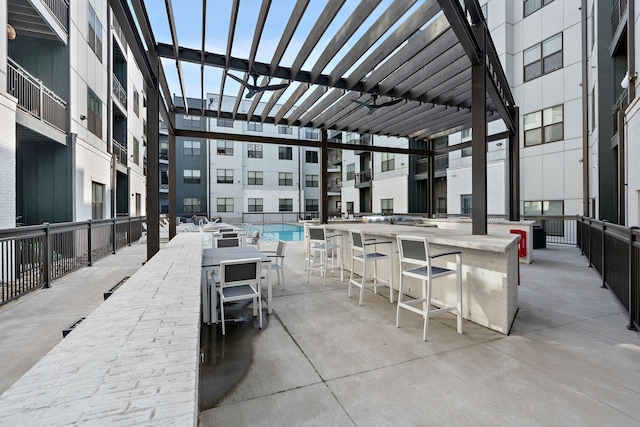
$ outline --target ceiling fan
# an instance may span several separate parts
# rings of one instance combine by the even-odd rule
[[[246,82],[239,78],[229,73],[228,76],[240,83],[242,85],[246,87],[249,91],[245,97],[247,98],[251,98],[257,93],[267,91],[272,91],[287,88],[289,85],[289,83],[269,85],[262,86],[258,86],[257,81],[259,74],[255,73],[251,73],[250,75],[253,79],[253,84]]]
[[[386,102],[379,104],[376,103],[377,99],[380,96],[377,94],[372,94],[372,103],[370,104],[362,101],[356,100],[352,100],[352,102],[356,103],[369,109],[367,115],[373,114],[376,110],[376,109],[389,106],[394,105],[402,101],[402,99],[397,99]]]

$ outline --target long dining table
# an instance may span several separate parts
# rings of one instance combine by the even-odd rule
[[[202,272],[201,276],[202,286],[203,323],[218,323],[217,309],[218,303],[217,292],[209,286],[209,281],[213,272],[218,269],[223,261],[231,260],[250,259],[260,258],[263,266],[267,267],[266,281],[267,283],[267,296],[268,314],[272,314],[272,300],[271,265],[272,260],[266,255],[253,246],[240,246],[236,247],[212,248],[202,249]]]

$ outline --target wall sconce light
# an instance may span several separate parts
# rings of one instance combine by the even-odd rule
[[[87,118],[86,115],[81,114],[80,116],[80,120],[85,120]]]
[[[635,81],[635,80],[637,77],[637,73],[634,73],[634,74],[630,76],[628,70],[620,83],[620,84],[622,88],[626,89],[629,87],[629,83]]]
[[[496,146],[499,147],[503,145],[503,143],[502,142],[498,142],[497,144],[496,142]]]
[[[8,40],[14,40],[16,37],[16,32],[14,28],[9,24],[7,24],[7,36]]]

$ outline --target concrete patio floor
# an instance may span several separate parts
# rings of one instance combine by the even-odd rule
[[[463,336],[455,332],[455,316],[445,313],[431,320],[428,343],[421,340],[422,319],[410,312],[403,313],[400,329],[395,327],[395,305],[388,302],[388,288],[379,288],[379,296],[367,290],[363,307],[357,305],[357,297],[347,298],[347,280],[340,282],[339,273],[329,274],[326,287],[316,272],[307,284],[302,243],[289,241],[286,253],[286,284],[274,286],[274,315],[265,316],[265,326],[261,331],[250,321],[230,327],[223,338],[218,327],[202,327],[202,343],[205,360],[201,367],[201,426],[262,425],[284,426],[303,425],[359,426],[404,425],[529,425],[640,426],[640,335],[625,328],[629,320],[610,290],[600,288],[601,279],[575,247],[551,245],[534,253],[535,263],[521,266],[519,310],[510,335],[505,336],[465,320]],[[146,252],[145,245],[134,245],[54,283],[53,288],[40,290],[0,308],[0,394],[63,338],[60,331],[74,320],[91,312],[102,300],[102,293],[140,267]]]
[[[522,265],[518,315],[508,337],[465,320],[463,336],[455,332],[455,316],[445,313],[431,320],[428,343],[421,340],[422,318],[404,310],[400,328],[395,328],[395,305],[388,302],[388,288],[380,287],[378,295],[366,291],[364,305],[358,307],[356,295],[347,299],[347,280],[341,283],[339,273],[329,274],[326,287],[316,272],[307,284],[302,243],[289,242],[286,254],[286,284],[274,286],[274,312],[260,332],[252,321],[239,328],[229,328],[224,339],[217,327],[205,332],[214,340],[201,374],[201,388],[218,387],[216,401],[207,403],[201,413],[201,425],[348,426],[415,425],[525,425],[640,426],[640,334],[626,330],[628,319],[610,290],[600,288],[601,280],[575,247],[549,245],[547,249],[535,250],[533,265]]]

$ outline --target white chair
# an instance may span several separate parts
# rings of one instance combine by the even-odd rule
[[[457,319],[457,332],[462,334],[463,319],[462,314],[462,286],[461,251],[454,251],[430,254],[428,238],[424,237],[404,236],[397,236],[397,240],[399,251],[401,273],[400,278],[396,322],[396,327],[399,327],[400,315],[401,308],[420,314],[424,318],[423,335],[423,340],[427,341],[428,329],[428,319],[436,313],[456,311]],[[447,305],[443,302],[432,299],[432,281],[435,279],[456,274],[456,302],[455,306]],[[422,280],[422,298],[403,300],[403,289],[405,276]],[[432,266],[432,260],[446,256],[455,256],[455,269]],[[437,309],[431,309],[432,302],[441,307]],[[404,267],[408,263],[411,267]]]
[[[276,251],[261,251],[270,258],[272,258],[271,269],[276,270],[278,278],[278,285],[285,282],[284,270],[283,266],[285,254],[286,242],[279,239]]]
[[[236,237],[234,238],[217,238],[215,241],[215,247],[217,248],[232,247],[236,247],[240,246],[240,240]]]
[[[359,305],[363,304],[364,287],[373,287],[375,293],[377,293],[377,286],[381,285],[388,286],[390,294],[389,297],[391,303],[394,303],[393,294],[393,264],[391,255],[392,253],[392,241],[379,241],[373,238],[365,240],[364,233],[360,230],[350,230],[349,232],[351,243],[351,271],[348,290],[348,296],[350,299],[352,284],[360,288],[359,299]],[[389,279],[385,280],[378,277],[378,270],[377,261],[389,259]],[[362,263],[362,272],[360,281],[354,279],[354,271],[356,262]],[[373,263],[373,274],[372,283],[367,284],[367,263]],[[388,246],[388,254],[378,252],[378,245]]]
[[[219,296],[222,330],[223,335],[226,335],[224,304],[226,302],[253,299],[253,305],[254,317],[256,314],[256,304],[258,308],[259,326],[262,330],[262,309],[261,286],[261,278],[260,274],[261,266],[261,262],[259,258],[237,260],[222,261],[218,275],[213,275],[214,282],[218,287],[217,291]]]
[[[307,248],[307,255],[309,259],[307,265],[307,281],[309,282],[310,273],[314,270],[320,271],[323,278],[323,284],[326,284],[326,276],[328,271],[332,271],[337,268],[340,268],[341,280],[344,280],[342,257],[339,251],[341,246],[334,242],[336,238],[341,237],[341,235],[328,235],[324,226],[308,226],[308,230],[309,234]],[[339,265],[336,264],[336,257]]]

